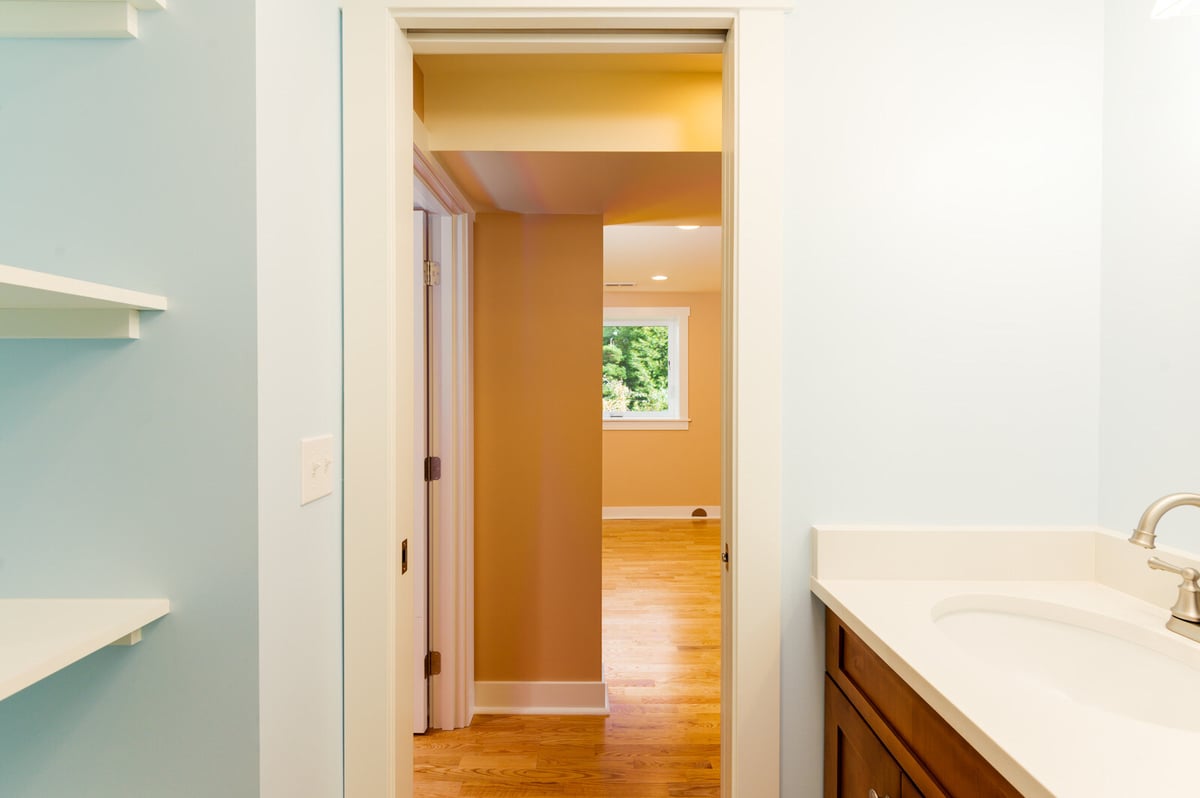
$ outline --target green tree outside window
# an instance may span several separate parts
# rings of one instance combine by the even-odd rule
[[[636,412],[661,412],[669,409],[670,339],[668,327],[659,325],[620,325],[603,327],[603,366],[602,395],[603,411],[611,413]]]

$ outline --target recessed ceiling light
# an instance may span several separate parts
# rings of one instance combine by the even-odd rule
[[[654,275],[651,279],[655,281],[664,281],[668,279],[668,276],[664,275]]]
[[[689,230],[694,230],[699,229],[700,225],[677,225],[677,229],[691,231]]]

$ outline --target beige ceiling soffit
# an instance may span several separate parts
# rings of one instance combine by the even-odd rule
[[[501,31],[474,32],[454,31],[410,31],[407,37],[415,54],[475,54],[538,53],[545,54],[592,53],[719,53],[723,51],[725,40],[723,33],[689,31],[581,33],[557,31],[553,32]]]
[[[138,36],[138,15],[140,10],[157,10],[165,7],[165,0],[47,0],[0,0],[0,38],[132,38]]]

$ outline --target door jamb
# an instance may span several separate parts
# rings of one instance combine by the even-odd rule
[[[780,676],[781,380],[782,193],[784,62],[782,18],[791,0],[761,0],[753,4],[665,1],[650,9],[632,0],[598,8],[585,0],[560,0],[555,7],[503,4],[494,0],[426,0],[423,8],[392,8],[386,0],[343,0],[345,425],[344,602],[345,796],[411,795],[412,742],[402,701],[411,680],[411,582],[400,574],[399,545],[412,516],[412,492],[396,486],[413,484],[413,430],[399,420],[413,417],[406,390],[413,375],[413,329],[402,317],[412,305],[411,284],[396,276],[410,249],[411,226],[402,223],[412,205],[411,48],[401,27],[609,29],[718,28],[727,29],[723,176],[725,237],[723,425],[723,535],[733,559],[723,584],[722,743],[722,796],[779,795]]]
[[[413,149],[413,175],[438,207],[446,223],[436,222],[440,279],[438,330],[440,369],[435,376],[440,386],[437,397],[439,423],[435,431],[435,454],[442,458],[442,472],[436,500],[435,526],[430,535],[429,605],[430,649],[441,654],[441,673],[430,676],[429,728],[447,730],[469,726],[474,705],[473,563],[474,555],[473,517],[474,511],[473,382],[470,288],[471,249],[474,213],[456,185],[419,142]],[[414,128],[421,126],[419,119],[413,119]]]

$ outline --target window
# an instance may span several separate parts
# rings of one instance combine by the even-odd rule
[[[685,307],[605,307],[603,320],[602,399],[603,425],[605,429],[687,429],[689,421],[687,409],[687,328],[690,309]]]

